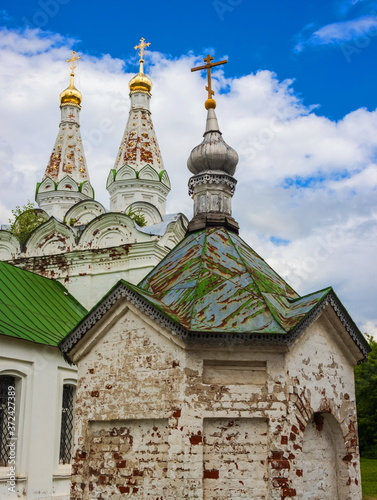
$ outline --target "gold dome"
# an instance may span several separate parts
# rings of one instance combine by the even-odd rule
[[[131,92],[139,92],[150,93],[150,92],[152,88],[152,82],[144,73],[140,72],[132,78],[129,83],[129,87]]]
[[[82,107],[80,105],[82,100],[82,96],[81,92],[76,89],[74,85],[74,76],[71,72],[70,79],[70,83],[69,87],[61,92],[60,97],[60,101],[61,105],[74,105],[80,107]]]

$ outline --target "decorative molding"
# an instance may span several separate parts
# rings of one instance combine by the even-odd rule
[[[208,184],[223,184],[229,186],[231,194],[233,194],[237,183],[236,179],[226,174],[220,173],[215,173],[208,172],[196,175],[190,178],[188,184],[190,197],[194,192],[194,188],[199,185]]]

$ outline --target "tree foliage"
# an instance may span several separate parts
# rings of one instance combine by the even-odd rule
[[[47,214],[42,210],[35,208],[34,204],[29,200],[23,207],[17,206],[12,211],[13,217],[9,220],[10,226],[9,231],[16,236],[22,245],[24,245],[31,232],[37,227],[47,220]]]
[[[367,361],[355,367],[355,374],[356,396],[358,419],[359,438],[360,450],[362,456],[368,458],[373,458],[377,459],[377,342],[370,336],[367,338],[372,349],[368,356]]]

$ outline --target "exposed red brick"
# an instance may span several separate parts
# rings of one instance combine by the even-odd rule
[[[282,495],[282,500],[283,500],[288,497],[290,498],[296,496],[296,490],[292,488],[283,488]]]
[[[294,434],[299,434],[299,430],[296,425],[293,425],[291,428],[292,432],[296,433]]]
[[[343,457],[343,461],[348,462],[350,462],[351,461],[353,457],[352,454],[348,454]]]
[[[288,436],[284,436],[286,435],[282,436],[281,437],[281,444],[285,445],[286,444],[288,443]]]
[[[116,465],[117,468],[125,468],[126,466],[126,460],[121,460],[117,462]]]
[[[127,486],[118,486],[118,488],[121,494],[122,493],[128,493],[130,492],[130,488]]]
[[[191,435],[189,439],[190,439],[190,443],[193,445],[197,445],[201,443],[202,443],[202,437],[200,431],[199,433],[195,435],[196,434]]]
[[[175,410],[173,413],[173,417],[178,418],[180,418],[181,414],[181,410],[179,409]]]
[[[90,395],[92,396],[90,397],[99,397],[99,391],[91,391]]]
[[[301,469],[297,469],[296,471],[296,475],[300,477],[303,475],[303,470]]]
[[[219,471],[217,470],[204,470],[204,476],[202,476],[206,479],[218,479],[219,477]]]

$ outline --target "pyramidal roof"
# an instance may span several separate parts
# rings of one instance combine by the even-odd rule
[[[257,254],[237,235],[224,228],[208,228],[196,233],[189,234],[134,290],[188,330],[198,332],[244,332],[285,334],[296,326],[300,321],[331,289],[329,288],[311,295],[301,297]]]

